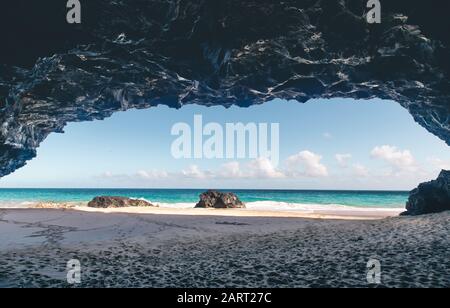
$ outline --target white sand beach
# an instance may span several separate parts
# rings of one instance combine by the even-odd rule
[[[141,214],[195,216],[214,216],[237,217],[274,217],[297,218],[332,219],[364,220],[376,219],[397,216],[404,210],[400,209],[374,209],[366,208],[346,207],[343,209],[338,209],[334,208],[328,209],[300,210],[277,210],[255,209],[201,209],[192,207],[188,208],[147,207],[136,207],[114,208],[100,209],[83,206],[79,206],[75,208],[81,211],[103,213],[118,213]]]
[[[390,287],[450,287],[450,265],[450,212],[416,217],[394,217],[382,218],[369,215],[359,216],[354,213],[345,217],[331,213],[311,214],[306,219],[304,214],[260,212],[245,210],[158,209],[154,208],[93,210],[84,208],[83,210],[65,209],[0,209],[0,287],[73,287],[66,282],[66,262],[71,259],[79,259],[82,267],[82,283],[76,287],[332,287],[370,287],[366,280],[366,263],[371,258],[379,258],[382,268],[382,285]]]

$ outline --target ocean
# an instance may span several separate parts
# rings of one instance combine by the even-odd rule
[[[397,209],[404,208],[409,194],[405,191],[358,191],[280,190],[220,190],[234,192],[249,208],[269,210],[309,210],[343,208]],[[199,199],[199,195],[206,190],[194,189],[0,189],[0,208],[23,208],[30,207],[40,202],[70,202],[85,203],[97,196],[120,196],[147,200],[162,207],[181,208],[192,208]]]

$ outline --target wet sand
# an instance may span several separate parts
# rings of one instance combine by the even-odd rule
[[[0,209],[0,287],[73,287],[66,282],[66,265],[68,260],[77,259],[81,262],[82,270],[80,287],[339,287],[371,287],[366,279],[368,259],[375,258],[381,262],[381,286],[394,287],[450,287],[450,212],[416,217],[393,217],[383,218],[371,216],[321,214],[315,213],[307,218],[284,214],[276,217],[271,213],[249,214],[249,211],[202,211],[201,215],[164,209],[121,210],[84,211],[69,209]]]

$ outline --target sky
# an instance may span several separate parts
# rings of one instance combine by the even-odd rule
[[[396,190],[412,190],[418,183],[436,178],[441,169],[450,169],[450,148],[442,141],[414,122],[410,114],[398,104],[392,101],[339,99],[326,100],[318,99],[303,104],[293,101],[277,100],[248,108],[203,107],[195,105],[189,105],[177,110],[161,106],[145,110],[131,110],[114,114],[111,118],[102,121],[71,123],[65,127],[65,134],[51,134],[40,146],[37,157],[11,175],[0,179],[0,188],[23,187],[48,188],[204,188],[295,189]],[[177,123],[186,123],[193,129],[194,115],[201,115],[204,125],[214,121],[225,129],[227,123],[268,123],[269,129],[273,123],[279,123],[279,164],[265,157],[187,159],[174,157],[172,147],[178,136],[171,134],[173,126]],[[204,136],[204,142],[210,136]]]

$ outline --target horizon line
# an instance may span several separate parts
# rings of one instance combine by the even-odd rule
[[[269,190],[274,191],[323,191],[354,192],[409,192],[412,190],[401,190],[395,189],[391,190],[385,189],[309,189],[279,188],[161,188],[157,187],[149,188],[112,187],[50,187],[0,187],[0,190],[4,190],[11,189],[15,190],[22,189],[36,190],[40,189],[59,190],[57,189],[86,190],[202,190],[206,191],[210,190],[225,191],[252,191],[250,190],[259,191],[265,191]]]

